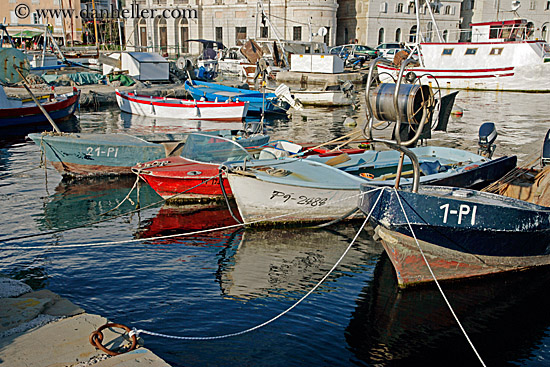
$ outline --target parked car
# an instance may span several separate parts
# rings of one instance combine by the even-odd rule
[[[405,47],[401,44],[396,42],[391,42],[393,43],[383,43],[377,46],[375,50],[378,50],[380,56],[392,60],[395,55],[398,51],[405,50],[410,52],[410,50]]]
[[[329,49],[330,54],[335,54],[341,57],[345,61],[345,65],[348,66],[354,67],[358,65],[362,66],[364,62],[374,58],[378,57],[378,51],[371,47],[365,45],[353,44],[349,44],[345,45],[335,46]]]

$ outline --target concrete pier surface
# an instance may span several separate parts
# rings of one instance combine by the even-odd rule
[[[12,367],[28,367],[32,366],[55,367],[65,366],[78,367],[92,366],[103,367],[128,367],[132,366],[165,367],[169,365],[150,351],[140,346],[141,342],[138,337],[138,347],[133,351],[115,356],[109,356],[89,343],[90,334],[109,321],[103,317],[87,313],[66,299],[48,290],[33,291],[30,287],[22,282],[6,278],[0,278],[0,364]],[[128,336],[121,328],[104,329],[102,345],[111,350],[128,345]]]
[[[136,91],[140,94],[166,97],[189,98],[189,95],[185,89],[183,84],[153,84],[149,86],[142,84],[126,87],[101,84],[95,84],[74,86],[81,91],[80,106],[83,107],[95,108],[103,106],[117,106],[115,94],[115,89],[130,92]],[[26,98],[31,98],[23,86],[19,87],[4,87],[7,97]],[[30,89],[37,97],[51,93],[51,87],[46,85],[39,85]],[[60,94],[72,92],[73,86],[56,86],[55,93]]]

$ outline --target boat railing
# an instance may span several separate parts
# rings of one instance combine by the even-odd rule
[[[413,165],[413,182],[412,189],[414,193],[418,190],[420,171],[418,160],[414,153],[408,147],[415,145],[423,132],[426,124],[435,106],[434,96],[430,86],[421,84],[415,74],[411,72],[405,73],[407,66],[415,61],[411,57],[402,62],[397,79],[391,76],[395,83],[379,83],[375,88],[372,83],[379,80],[379,74],[375,75],[376,65],[380,63],[389,63],[386,59],[379,57],[371,62],[367,79],[365,98],[367,118],[363,131],[364,137],[369,141],[382,143],[395,150],[401,152],[396,178],[396,188],[399,184],[405,155],[409,157]],[[382,121],[395,122],[393,130],[393,139],[375,138],[373,132],[376,126],[374,122],[375,119]],[[403,140],[401,134],[403,126],[408,136]],[[415,132],[411,137],[410,131]]]

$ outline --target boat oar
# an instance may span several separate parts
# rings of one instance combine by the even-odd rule
[[[22,79],[23,84],[25,88],[30,95],[33,100],[53,127],[54,129],[57,133],[61,133],[61,131],[54,121],[45,109],[34,95],[30,89],[28,85],[28,83],[24,75],[20,72],[19,67],[15,67],[15,69]]]

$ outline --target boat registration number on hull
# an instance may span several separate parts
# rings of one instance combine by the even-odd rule
[[[309,197],[302,195],[296,196],[292,193],[285,193],[281,191],[273,190],[271,195],[270,200],[281,201],[284,203],[291,201],[295,202],[296,205],[313,206],[311,207],[321,206],[325,205],[329,198],[313,197]]]
[[[100,156],[116,158],[118,154],[118,150],[119,148],[112,147],[108,147],[103,149],[101,147],[97,147],[95,148],[90,146],[86,148],[86,155],[91,156],[95,156],[100,157]]]

